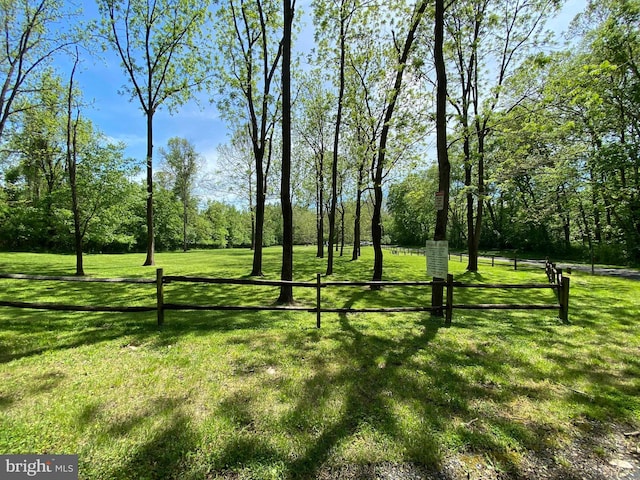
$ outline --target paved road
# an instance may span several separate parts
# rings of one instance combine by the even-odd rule
[[[640,280],[640,270],[628,268],[600,267],[595,267],[593,272],[597,275],[625,278],[635,280]],[[591,273],[592,270],[591,265],[569,262],[556,262],[557,267],[566,270],[568,267],[575,271]],[[411,254],[424,255],[424,249],[411,249],[403,247],[387,247],[394,253],[406,254],[411,251]],[[518,265],[539,266],[544,269],[545,260],[525,259],[517,259]],[[500,262],[509,263],[513,264],[514,260],[513,258],[494,256],[493,259]],[[481,256],[483,263],[491,262],[493,257]],[[454,260],[461,255],[458,253],[450,253],[450,259]],[[466,254],[462,254],[462,260],[465,261]]]
[[[640,270],[627,268],[599,267],[596,266],[593,271],[597,275],[625,278],[635,280],[640,280]],[[591,265],[568,262],[558,262],[556,264],[557,268],[561,268],[563,271],[570,267],[574,271],[578,271],[591,273],[592,271]],[[531,265],[544,267],[546,261],[542,260],[526,260],[518,260],[518,265]],[[495,259],[513,263],[513,259],[504,257],[495,257]],[[483,257],[488,260],[492,258]]]

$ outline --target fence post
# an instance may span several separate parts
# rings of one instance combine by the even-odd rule
[[[514,270],[517,271],[517,250],[515,250],[514,253]]]
[[[156,272],[156,279],[157,301],[157,322],[160,327],[164,322],[164,305],[163,282],[163,268],[158,268]]]
[[[570,277],[563,276],[560,290],[560,319],[565,323],[569,323],[568,316],[569,301],[570,281]]]
[[[496,266],[495,265],[495,255],[493,255],[491,256],[492,262],[492,267]]]
[[[446,307],[445,326],[450,326],[452,321],[453,303],[453,275],[448,273],[447,278],[447,288]]]
[[[316,283],[316,289],[317,293],[316,297],[317,303],[317,313],[316,326],[318,329],[321,328],[321,274],[317,272]]]

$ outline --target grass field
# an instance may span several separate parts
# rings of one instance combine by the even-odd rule
[[[533,456],[550,456],[559,467],[571,470],[571,459],[562,454],[573,444],[587,445],[589,454],[607,460],[607,437],[619,429],[637,430],[640,426],[640,282],[573,274],[569,325],[562,324],[553,311],[455,311],[451,329],[427,314],[323,314],[323,329],[315,329],[315,314],[283,312],[167,312],[164,327],[155,325],[155,314],[71,313],[0,308],[0,453],[78,453],[81,479],[311,478],[323,469],[348,465],[412,463],[436,469],[454,455],[464,465],[488,465],[495,470],[518,475]],[[53,301],[76,304],[154,305],[154,285],[86,284],[0,280],[0,300]],[[169,275],[246,276],[252,257],[248,250],[156,254],[156,263]],[[165,287],[165,302],[272,304],[278,293],[272,288],[170,284]],[[323,290],[323,303],[338,306],[395,306],[428,304],[431,293],[412,287],[374,291],[355,287]],[[74,256],[0,253],[0,272],[64,275],[73,274]],[[156,277],[153,268],[141,267],[145,255],[86,256],[86,274],[103,277]],[[482,265],[480,274],[464,273],[464,264],[454,260],[449,268],[458,280],[499,283],[546,282],[543,270]],[[506,292],[466,290],[455,298],[459,303],[553,302],[553,292],[545,290]],[[385,254],[385,280],[426,280],[424,257]],[[369,280],[373,252],[366,248],[358,263],[337,258],[335,279]],[[299,248],[295,254],[295,279],[313,281],[325,262],[314,257],[314,248]],[[265,277],[278,279],[280,249],[265,250]],[[314,304],[314,290],[295,289],[297,302]]]

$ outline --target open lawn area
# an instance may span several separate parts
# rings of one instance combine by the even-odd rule
[[[79,454],[80,479],[184,479],[374,478],[377,471],[408,472],[404,478],[571,478],[615,478],[635,465],[639,437],[622,434],[640,431],[640,282],[575,273],[571,278],[570,324],[562,324],[554,311],[454,311],[452,327],[426,313],[323,315],[322,329],[316,329],[314,313],[288,312],[166,312],[164,326],[157,327],[155,313],[89,313],[41,311],[0,307],[0,453],[36,453]],[[12,280],[0,280],[0,300],[12,300],[104,305],[154,305],[156,286]],[[251,252],[245,249],[156,254],[156,263],[167,274],[241,278],[250,271]],[[165,285],[165,301],[178,303],[273,304],[278,292],[272,287],[176,284]],[[374,292],[362,287],[323,289],[323,303],[343,307],[428,305],[431,292],[423,287],[386,288]],[[0,273],[73,275],[74,256],[40,254],[1,253]],[[482,265],[479,274],[464,273],[465,264],[453,258],[449,266],[457,281],[501,283],[546,283],[543,268]],[[155,277],[154,267],[142,267],[144,255],[87,255],[84,268],[90,277]],[[470,290],[456,291],[455,303],[554,303],[552,290]],[[425,257],[392,255],[385,251],[385,280],[426,280]],[[367,247],[357,262],[337,257],[333,279],[370,280],[373,252]],[[295,250],[295,280],[312,281],[325,267],[312,246]],[[265,249],[265,278],[279,278],[280,249]],[[314,306],[314,290],[294,289],[297,302]]]

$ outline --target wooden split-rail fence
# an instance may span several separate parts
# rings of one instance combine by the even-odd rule
[[[316,314],[316,327],[321,328],[321,313],[383,313],[406,312],[431,312],[445,317],[445,325],[451,325],[454,310],[557,310],[560,319],[564,322],[568,321],[570,279],[548,261],[545,270],[548,279],[548,283],[514,284],[487,284],[467,283],[455,281],[452,274],[446,280],[422,281],[323,281],[321,274],[317,274],[315,282],[290,281],[257,279],[232,279],[204,277],[164,275],[163,269],[157,269],[155,279],[135,278],[102,278],[63,276],[32,275],[0,273],[0,279],[7,279],[31,281],[82,282],[145,284],[155,285],[156,295],[155,305],[141,306],[118,306],[72,305],[53,303],[10,301],[0,300],[0,306],[20,308],[66,311],[107,312],[141,312],[156,311],[158,326],[164,323],[166,311],[175,310],[280,311],[302,311]],[[208,304],[191,304],[167,302],[165,298],[165,285],[176,282],[207,284],[266,286],[279,287],[286,285],[302,288],[312,288],[316,290],[316,305],[303,306],[293,305],[277,305],[259,306]],[[422,306],[375,308],[346,308],[323,306],[321,290],[332,287],[368,287],[372,288],[409,286],[430,288],[437,286],[446,289],[445,301],[442,306]],[[529,304],[508,303],[504,304],[454,304],[454,294],[457,289],[492,289],[511,290],[534,289],[553,289],[556,293],[557,303]]]

